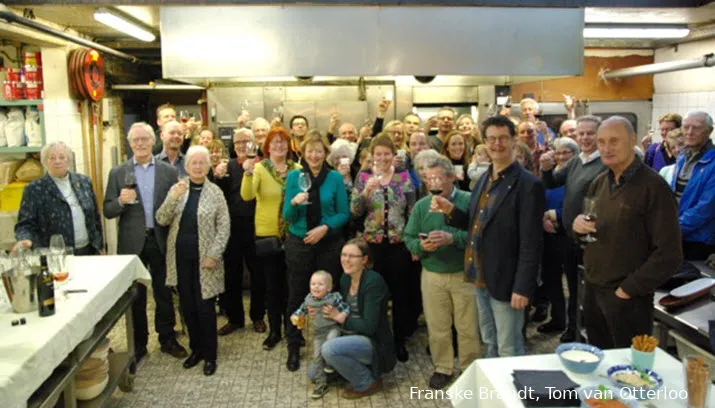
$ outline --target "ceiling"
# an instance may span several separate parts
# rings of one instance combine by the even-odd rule
[[[56,24],[59,28],[75,30],[101,44],[114,48],[143,60],[157,62],[161,61],[161,48],[160,39],[153,43],[147,43],[136,40],[94,20],[93,13],[97,7],[93,5],[13,5],[11,9],[21,15],[29,9],[38,20]],[[705,6],[692,8],[585,8],[585,23],[657,23],[688,24],[691,28],[691,34],[685,41],[698,39],[704,36],[715,36],[715,1]],[[653,49],[673,43],[673,41],[629,40],[600,40],[586,39],[585,46],[589,48],[628,48]],[[141,21],[153,29],[157,37],[160,31],[159,22],[160,6],[150,5],[146,6],[114,6]]]

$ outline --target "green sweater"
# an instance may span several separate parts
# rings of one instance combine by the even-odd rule
[[[428,195],[417,202],[414,207],[404,231],[404,238],[406,245],[410,252],[419,256],[423,267],[431,272],[444,273],[462,273],[464,269],[464,254],[468,237],[467,231],[457,229],[445,223],[445,217],[439,213],[430,212],[431,200],[432,196]],[[453,235],[453,244],[442,247],[434,252],[423,251],[418,234],[439,230],[445,231]],[[471,196],[469,192],[457,190],[452,202],[462,211],[467,212]]]

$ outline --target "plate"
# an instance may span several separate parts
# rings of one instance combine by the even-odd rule
[[[663,380],[658,374],[651,370],[638,370],[631,365],[617,365],[609,368],[607,374],[612,383],[623,390],[627,397],[640,400],[648,399],[656,397],[657,393],[656,391],[663,386]],[[635,386],[622,382],[615,378],[620,375],[634,375],[650,383],[651,385]]]
[[[696,293],[704,290],[708,290],[715,285],[715,279],[709,278],[701,278],[681,286],[670,291],[669,294],[672,296],[681,298],[690,296]]]

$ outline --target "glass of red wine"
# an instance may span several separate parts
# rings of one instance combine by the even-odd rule
[[[187,123],[191,116],[188,111],[184,110],[181,110],[179,113],[179,118],[182,124],[183,123]]]
[[[430,179],[429,186],[429,190],[431,194],[436,196],[442,194],[443,190],[443,183],[441,178],[439,177],[433,177]]]
[[[248,141],[246,145],[246,154],[249,159],[253,159],[257,156],[258,148],[258,143],[254,141]]]
[[[130,189],[134,189],[136,192],[137,184],[136,176],[134,172],[134,171],[127,171],[126,173],[125,171],[124,187]],[[136,199],[132,201],[127,203],[128,204],[137,204],[138,202]]]
[[[596,206],[597,202],[595,198],[591,197],[585,197],[583,203],[583,211],[584,217],[587,221],[596,223],[598,216],[597,218]],[[582,242],[589,243],[596,242],[598,239],[589,233],[585,235],[580,238]]]

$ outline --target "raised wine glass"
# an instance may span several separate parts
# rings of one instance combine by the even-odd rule
[[[191,116],[191,115],[188,111],[184,110],[181,110],[179,113],[179,118],[182,124],[183,123],[187,123]]]
[[[299,187],[304,193],[306,193],[310,190],[311,184],[311,179],[309,175],[304,172],[300,172],[298,181]],[[301,205],[306,205],[311,204],[308,200]]]
[[[134,171],[126,171],[125,173],[125,177],[124,181],[125,185],[124,187],[129,189],[133,189],[136,190],[137,186],[137,180]],[[132,201],[127,203],[128,204],[137,204],[138,202],[136,199]]]
[[[597,219],[597,210],[596,212],[597,200],[592,197],[585,197],[583,203],[583,210],[584,218],[588,221],[596,223]],[[589,243],[596,242],[598,239],[589,233],[585,235],[580,238],[582,242]]]
[[[246,144],[246,154],[249,159],[254,159],[257,155],[258,147],[258,143],[254,141],[248,141]]]
[[[443,190],[443,183],[441,178],[436,176],[430,179],[429,188],[431,194],[436,196],[442,194]]]

